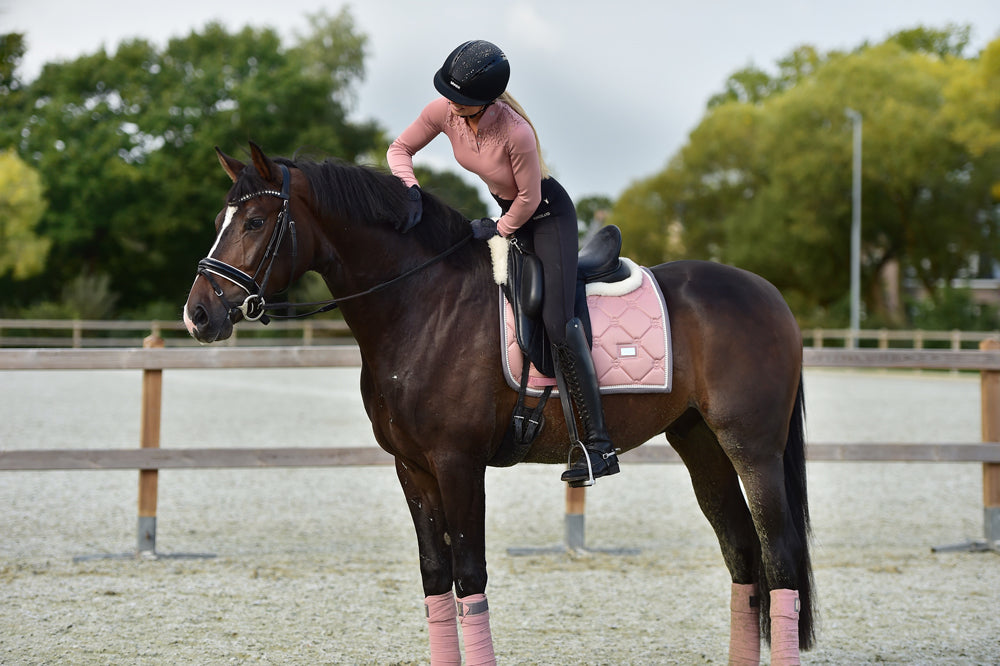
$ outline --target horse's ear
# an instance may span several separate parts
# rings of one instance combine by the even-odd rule
[[[260,176],[266,181],[273,181],[278,179],[278,170],[277,166],[263,151],[258,145],[251,141],[249,144],[251,152],[252,160]]]
[[[222,167],[226,172],[234,183],[236,182],[240,174],[246,166],[243,163],[225,154],[216,145],[215,149],[220,163]]]

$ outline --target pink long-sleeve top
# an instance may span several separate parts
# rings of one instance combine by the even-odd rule
[[[509,236],[528,220],[541,203],[541,170],[534,131],[525,119],[504,102],[496,102],[487,107],[480,119],[477,132],[473,132],[466,119],[452,113],[448,100],[441,97],[427,105],[416,120],[390,145],[387,155],[390,170],[408,186],[419,184],[413,173],[413,155],[425,146],[440,133],[444,133],[450,140],[455,158],[461,166],[480,177],[495,196],[513,202],[510,208],[498,221],[498,231],[505,236]]]

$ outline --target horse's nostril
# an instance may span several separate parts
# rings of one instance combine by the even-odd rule
[[[207,310],[203,305],[200,304],[196,306],[192,320],[195,326],[200,329],[206,325],[209,321],[209,316]]]

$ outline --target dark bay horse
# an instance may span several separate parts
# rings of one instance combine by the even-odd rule
[[[378,170],[340,163],[271,159],[253,143],[247,165],[217,150],[220,163],[234,183],[216,220],[217,240],[200,266],[183,313],[190,334],[205,344],[228,338],[236,321],[261,317],[265,301],[311,269],[322,276],[355,337],[362,355],[361,392],[378,444],[392,456],[416,529],[433,664],[460,661],[458,630],[462,630],[468,663],[490,663],[493,659],[486,591],[484,470],[503,440],[518,395],[505,383],[500,360],[499,304],[486,243],[469,240],[469,224],[460,214],[425,192],[423,222],[403,234],[396,227],[405,216],[406,189],[397,178]],[[802,350],[800,329],[779,292],[760,276],[711,262],[677,261],[650,269],[662,289],[670,317],[674,367],[671,393],[607,395],[603,400],[612,440],[625,452],[663,433],[688,468],[699,505],[715,531],[732,580],[730,663],[759,662],[760,639],[770,640],[772,663],[798,663],[799,651],[813,644],[813,601],[803,433]],[[557,400],[546,406],[547,423],[525,461],[565,464],[570,444]]]

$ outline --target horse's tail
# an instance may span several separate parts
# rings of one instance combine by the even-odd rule
[[[809,540],[811,532],[807,495],[805,445],[805,412],[803,380],[801,375],[790,423],[783,459],[786,496],[792,519],[799,541],[797,549],[798,590],[800,603],[799,626],[799,649],[807,650],[813,647],[815,640],[815,622],[813,584],[813,576],[809,551]],[[763,637],[770,642],[769,590],[762,565],[758,573],[761,608],[761,628]]]

